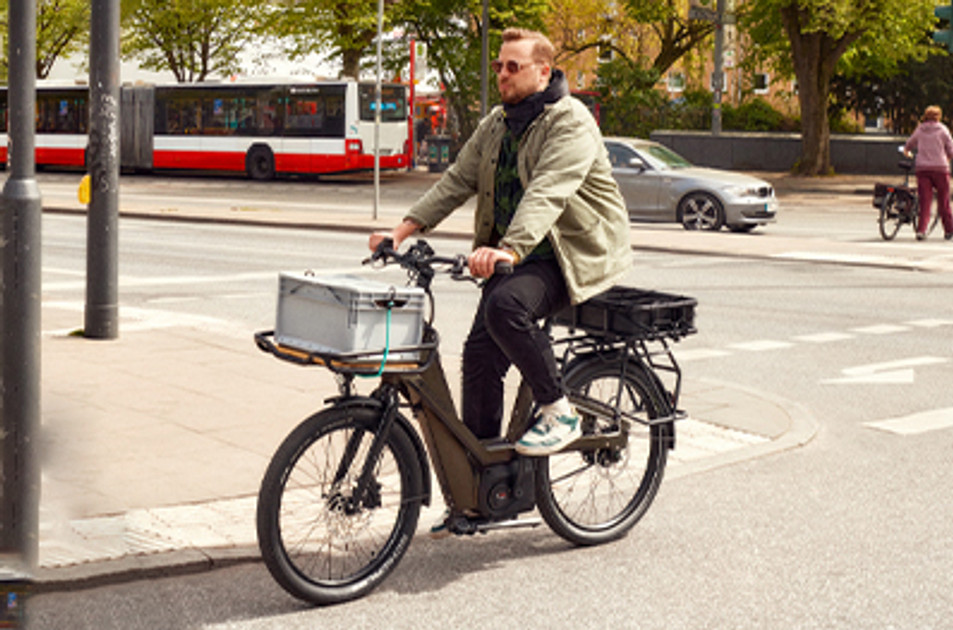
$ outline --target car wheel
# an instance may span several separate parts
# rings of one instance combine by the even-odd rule
[[[687,194],[680,202],[678,208],[678,219],[686,230],[703,230],[716,231],[720,229],[724,223],[724,211],[719,201],[710,194],[699,192]]]

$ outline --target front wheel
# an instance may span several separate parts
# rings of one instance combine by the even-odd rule
[[[380,410],[366,407],[344,408],[333,407],[314,414],[297,427],[278,448],[264,476],[258,497],[257,526],[259,546],[266,566],[278,584],[295,597],[318,605],[333,604],[361,597],[377,586],[393,569],[407,549],[415,531],[422,499],[423,478],[415,448],[402,427],[393,424],[377,462],[372,463],[373,477],[361,497],[356,491],[359,478],[366,465],[369,447],[379,427]]]
[[[720,230],[726,220],[724,210],[718,199],[708,193],[695,192],[687,195],[679,202],[677,212],[678,220],[686,230],[701,230],[716,231]]]
[[[587,451],[568,451],[551,455],[539,464],[536,482],[537,503],[542,517],[555,533],[574,544],[583,545],[601,544],[624,536],[646,512],[659,489],[667,459],[668,444],[673,430],[671,423],[649,426],[626,419],[619,421],[582,414],[583,434],[626,432],[627,439],[623,448],[604,448]],[[665,416],[667,407],[653,378],[640,364],[628,363],[623,377],[620,362],[584,361],[568,370],[564,380],[569,389],[643,419]]]
[[[895,192],[888,192],[885,196],[881,204],[878,223],[881,236],[885,240],[892,240],[896,235],[906,216],[906,208],[905,203],[909,203],[909,201],[901,200]]]

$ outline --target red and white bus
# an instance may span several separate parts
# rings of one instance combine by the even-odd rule
[[[121,90],[121,164],[124,169],[150,171],[156,169],[242,171],[254,179],[268,180],[280,173],[334,173],[370,169],[374,167],[375,84],[350,81],[311,82],[150,85],[124,86]],[[88,142],[88,88],[83,86],[57,87],[40,85],[37,89],[36,165],[84,167]],[[401,170],[411,165],[410,116],[405,85],[385,83],[382,87],[379,141],[380,168]],[[0,89],[0,107],[6,122],[7,89]],[[0,162],[6,164],[7,154],[5,133],[0,144]]]

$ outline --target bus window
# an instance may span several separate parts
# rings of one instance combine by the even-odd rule
[[[344,115],[345,111],[344,104],[345,94],[342,86],[331,86],[318,89],[313,88],[293,89],[285,101],[284,114],[284,136],[329,137],[343,137],[345,125]]]
[[[381,122],[400,122],[407,119],[406,89],[402,86],[386,85],[381,87]],[[375,120],[374,111],[376,104],[375,86],[371,84],[360,84],[359,89],[360,120],[371,122]]]
[[[57,133],[82,134],[87,133],[88,110],[85,97],[75,93],[55,92],[39,93],[36,104],[37,132],[46,133]]]
[[[159,97],[157,93],[157,118],[162,117],[161,126],[158,119],[156,126],[156,133],[164,133],[174,135],[184,135],[201,133],[201,101],[195,98],[185,97],[163,99],[163,107],[159,108]]]

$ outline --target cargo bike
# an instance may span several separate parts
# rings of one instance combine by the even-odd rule
[[[618,286],[582,304],[563,311],[547,322],[571,401],[582,419],[583,435],[562,452],[545,457],[520,456],[512,446],[531,425],[534,411],[528,386],[519,385],[504,438],[479,441],[458,418],[439,356],[439,336],[433,325],[435,307],[431,284],[438,271],[466,280],[466,256],[440,257],[422,239],[401,255],[386,241],[367,262],[401,265],[413,286],[398,288],[357,278],[282,275],[276,329],[255,334],[258,348],[281,359],[305,366],[321,366],[336,373],[340,390],[322,409],[299,424],[278,447],[263,477],[258,498],[257,531],[262,558],[274,579],[293,596],[318,605],[342,602],[368,594],[395,568],[413,538],[422,506],[432,502],[431,465],[450,515],[447,528],[457,536],[540,524],[540,518],[525,518],[534,509],[555,533],[575,545],[596,545],[623,537],[645,513],[660,487],[669,449],[675,446],[675,421],[685,416],[678,408],[682,374],[668,344],[694,332],[695,299]],[[372,393],[357,394],[356,379],[377,378]],[[357,348],[327,347],[330,338],[344,340]],[[427,297],[429,313],[425,318],[418,298]]]

